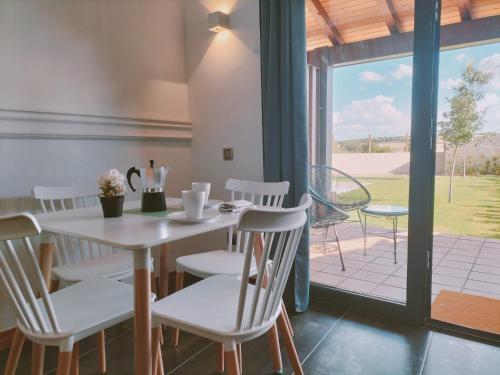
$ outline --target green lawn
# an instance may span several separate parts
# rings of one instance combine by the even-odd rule
[[[443,176],[436,176],[434,231],[443,233],[500,238],[500,177],[464,177],[459,176],[454,178],[454,198],[451,204],[447,202],[449,177]],[[400,205],[408,206],[409,177],[359,178],[372,195],[372,204]],[[385,226],[390,226],[390,222],[385,222],[380,219],[369,219],[369,223],[378,224]],[[400,219],[400,227],[407,228],[407,217]]]

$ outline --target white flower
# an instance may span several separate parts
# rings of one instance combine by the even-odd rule
[[[100,196],[105,197],[112,197],[121,196],[125,194],[126,188],[125,184],[126,180],[125,176],[116,169],[111,169],[104,174],[98,178],[98,184],[101,191]]]

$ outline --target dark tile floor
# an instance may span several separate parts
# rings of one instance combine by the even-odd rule
[[[471,375],[475,374],[488,375],[500,375],[500,348],[418,328],[377,322],[359,314],[337,307],[314,303],[311,309],[306,313],[291,317],[295,330],[295,343],[306,374],[317,375],[354,375],[358,374],[389,375],[421,374],[426,375]],[[190,375],[215,374],[215,347],[211,342],[184,333],[178,348],[174,349],[167,344],[163,349],[166,374]],[[131,322],[107,330],[107,343],[108,375],[122,375],[133,374],[133,347]],[[243,366],[245,375],[259,375],[272,373],[270,356],[266,336],[243,345]],[[94,339],[90,338],[83,343],[81,349],[81,374],[97,374],[97,357],[94,347]],[[30,348],[28,344],[23,353],[18,374],[30,374]],[[56,351],[49,349],[46,358],[46,374],[55,374]],[[7,353],[3,351],[0,355],[0,373],[5,365]],[[283,349],[285,374],[292,373]]]

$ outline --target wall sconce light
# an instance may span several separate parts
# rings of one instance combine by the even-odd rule
[[[213,32],[217,33],[224,30],[229,28],[228,15],[222,12],[218,11],[211,13],[208,16],[208,20],[209,30]]]

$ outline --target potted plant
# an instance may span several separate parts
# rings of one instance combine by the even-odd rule
[[[101,176],[99,177],[98,182],[100,191],[99,195],[104,217],[109,218],[122,216],[124,198],[124,194],[126,190],[125,181],[126,181],[125,176],[115,169],[111,169]]]

